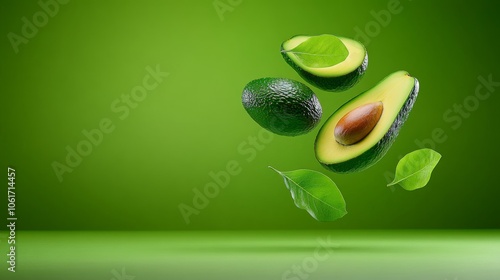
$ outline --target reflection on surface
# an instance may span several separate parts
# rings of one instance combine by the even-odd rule
[[[38,278],[63,279],[110,279],[118,275],[133,276],[137,279],[291,279],[302,274],[311,279],[448,279],[452,276],[461,279],[497,279],[500,274],[500,232],[492,231],[310,231],[303,232],[281,231],[277,232],[19,232],[19,266],[14,279],[33,279]],[[1,270],[0,279],[7,279],[5,273]]]

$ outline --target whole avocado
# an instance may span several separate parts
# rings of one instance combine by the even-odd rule
[[[322,114],[322,109],[318,99],[312,90],[304,84],[294,80],[283,78],[260,78],[252,81],[245,86],[242,96],[242,104],[248,113],[259,125],[268,130],[279,135],[290,136],[295,136],[307,133],[313,129],[320,121]]]

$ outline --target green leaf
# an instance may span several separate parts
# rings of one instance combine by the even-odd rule
[[[441,158],[441,155],[436,151],[429,149],[421,149],[412,152],[404,156],[397,165],[395,179],[388,186],[398,184],[406,190],[410,191],[424,187],[429,181],[433,170]]]
[[[291,50],[285,52],[293,53],[299,60],[302,64],[308,67],[316,68],[331,67],[345,60],[349,56],[349,51],[340,39],[332,35],[320,35],[311,37],[300,44]]]
[[[342,217],[347,214],[345,201],[340,191],[332,180],[328,177],[320,172],[304,169],[286,172],[282,172],[277,170],[272,167],[268,167],[275,171],[283,177],[286,186],[290,191],[296,206],[307,211],[312,217],[319,221],[333,221]]]

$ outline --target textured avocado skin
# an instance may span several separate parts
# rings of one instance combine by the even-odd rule
[[[288,136],[295,136],[307,133],[315,127],[320,121],[322,114],[322,109],[318,99],[312,90],[304,84],[293,80],[281,78],[262,78],[249,82],[243,91],[242,98],[242,104],[250,116],[262,127],[276,134]]]
[[[341,163],[331,164],[320,163],[326,168],[337,173],[349,173],[362,171],[370,167],[379,161],[388,151],[398,135],[400,130],[404,123],[406,121],[418,95],[419,89],[419,81],[415,78],[415,84],[405,103],[400,110],[396,118],[386,134],[382,138],[382,139],[366,152],[357,157]]]
[[[363,76],[368,66],[368,53],[366,52],[365,58],[360,66],[350,73],[343,76],[337,77],[320,77],[313,74],[303,69],[299,66],[288,56],[284,50],[283,46],[281,46],[281,53],[286,62],[305,80],[312,85],[316,87],[326,91],[337,92],[344,91],[350,88],[356,84]]]

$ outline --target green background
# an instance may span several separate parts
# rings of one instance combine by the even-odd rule
[[[2,1],[0,9],[0,70],[1,84],[0,167],[13,166],[17,173],[17,202],[18,230],[91,230],[312,229],[474,228],[499,228],[498,198],[500,193],[495,177],[498,159],[498,97],[496,91],[465,118],[457,129],[442,117],[445,112],[474,94],[480,75],[500,82],[497,7],[489,1],[476,1],[472,4],[453,1],[400,1],[402,11],[380,25],[372,12],[387,10],[388,1],[242,1],[219,17],[212,1],[74,1],[59,6],[59,12],[15,53],[7,35],[11,31],[20,35],[24,16],[32,22],[33,14],[41,10],[36,1]],[[396,70],[407,70],[421,82],[420,96],[397,141],[383,160],[367,171],[348,175],[329,174],[314,159],[313,144],[318,128],[307,135],[293,138],[277,136],[260,147],[252,160],[240,149],[251,149],[249,137],[257,137],[262,130],[245,112],[240,102],[242,89],[249,80],[270,76],[302,80],[282,59],[279,50],[281,42],[296,34],[334,34],[355,38],[357,27],[372,34],[366,42],[370,60],[367,74],[357,86],[344,93],[329,93],[313,88],[323,105],[324,119],[343,103]],[[280,177],[267,168],[268,164],[282,170],[306,168],[325,172],[338,184],[347,202],[348,215],[333,223],[319,223],[294,205]],[[427,188],[412,192],[386,187],[386,173],[394,170],[399,157],[418,148],[416,141],[431,138],[435,129],[442,129],[447,138],[434,146],[443,156]],[[68,145],[74,149],[84,138],[82,130],[96,129],[103,118],[111,119],[115,127],[71,173],[65,173],[60,183],[52,167],[54,161],[64,163]],[[230,183],[186,224],[178,208],[181,203],[192,205],[193,189],[202,190],[212,179],[208,173],[223,171],[230,160],[238,162],[242,173],[231,177]],[[123,119],[111,109],[111,104],[123,94],[129,94],[148,74],[146,66],[157,67],[171,74]],[[0,194],[0,206],[6,208],[6,184]],[[5,221],[6,211],[0,210],[0,220]]]

